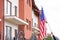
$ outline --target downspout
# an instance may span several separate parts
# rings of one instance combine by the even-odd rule
[[[4,40],[4,0],[3,1],[3,40]]]

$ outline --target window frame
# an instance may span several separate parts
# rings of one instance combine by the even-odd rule
[[[17,6],[15,6],[15,16],[17,16]]]
[[[9,33],[10,37],[10,40],[12,39],[12,28],[10,26],[6,26],[6,39],[5,40],[7,39],[8,40],[7,38],[8,34],[8,30],[9,32],[8,27],[10,30],[10,35]]]
[[[36,23],[34,23],[35,28],[36,27]]]
[[[7,1],[7,12],[8,14],[8,6],[9,8],[8,3],[10,4],[10,8],[9,9],[10,9],[10,13],[9,13],[11,17],[12,15],[12,2],[8,0]]]
[[[27,0],[27,3],[30,7],[31,5],[30,0]]]
[[[26,22],[29,23],[28,19],[26,19]],[[27,29],[29,29],[29,25],[27,25]]]
[[[31,31],[31,21],[29,21],[29,28]]]
[[[33,17],[32,19],[32,27],[33,25]]]
[[[29,29],[30,31],[31,27],[31,20],[30,22],[27,18],[26,21],[29,25],[27,25],[27,29]]]

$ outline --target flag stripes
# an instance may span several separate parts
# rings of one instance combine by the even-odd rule
[[[40,19],[40,38],[42,38],[43,39],[46,35],[46,28],[45,24],[46,22],[43,9],[42,7],[41,13],[39,14],[41,14]]]

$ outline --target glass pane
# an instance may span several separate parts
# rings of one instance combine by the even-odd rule
[[[6,30],[6,38],[7,36],[6,40],[11,40],[11,27],[8,27],[7,25]]]
[[[8,13],[10,16],[10,3],[8,1]]]

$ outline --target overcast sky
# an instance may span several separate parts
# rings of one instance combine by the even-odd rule
[[[54,35],[55,35],[60,38],[60,0],[35,0],[35,3],[40,10],[42,5],[43,6],[44,12],[48,22],[50,26],[46,26],[49,27],[50,27]],[[48,28],[48,33],[50,33],[49,29]]]

